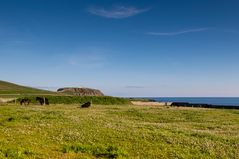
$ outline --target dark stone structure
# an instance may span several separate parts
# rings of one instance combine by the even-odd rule
[[[181,107],[179,106],[184,107],[190,107],[205,108],[212,108],[227,109],[239,109],[239,106],[234,106],[230,105],[226,106],[228,105],[216,105],[208,104],[196,103],[192,103],[176,102],[172,102],[171,106],[174,106]]]

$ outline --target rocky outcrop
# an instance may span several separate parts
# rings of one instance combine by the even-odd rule
[[[104,96],[104,95],[100,90],[88,88],[77,88],[71,87],[67,87],[65,88],[59,88],[57,91],[57,92],[71,94],[69,95],[82,96]]]

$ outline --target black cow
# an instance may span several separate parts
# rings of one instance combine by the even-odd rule
[[[20,100],[20,104],[23,105],[24,104],[25,105],[29,105],[31,101],[31,100],[27,98],[24,98]]]
[[[82,103],[81,108],[87,108],[91,106],[91,102],[87,102],[83,104]]]
[[[44,98],[40,97],[36,97],[36,101],[37,101],[41,104],[39,105],[44,105]],[[45,98],[45,105],[49,105],[49,102],[47,98]]]

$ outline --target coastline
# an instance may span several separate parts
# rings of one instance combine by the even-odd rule
[[[138,100],[140,101],[132,101],[130,102],[134,105],[143,106],[164,106],[181,107],[190,107],[194,108],[192,107],[199,108],[208,108],[225,109],[239,109],[239,106],[227,105],[215,105],[211,104],[195,103],[179,102],[165,102],[149,101],[142,101]]]

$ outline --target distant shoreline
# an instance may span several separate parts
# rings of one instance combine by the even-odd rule
[[[193,104],[208,105],[225,106],[232,106],[239,107],[239,97],[137,97],[133,99],[142,99],[150,101],[161,102],[173,102],[186,103]]]
[[[197,102],[187,102],[191,100],[184,100],[187,99],[192,99],[192,98],[180,97],[181,100],[177,100],[180,98],[166,98],[168,99],[164,101],[165,98],[130,98],[132,99],[132,103],[136,105],[142,105],[159,106],[170,106],[183,107],[187,107],[204,108],[211,108],[228,109],[239,109],[239,104],[237,106],[235,103],[230,105],[231,104],[210,104],[199,100],[203,98],[197,98],[198,97],[193,98],[194,99],[200,99],[198,100],[194,100]],[[215,98],[206,98],[207,99],[223,99],[222,98]],[[233,98],[235,99],[239,102],[239,98]],[[203,99],[205,100],[205,98],[204,97]],[[228,101],[228,98],[227,99]]]

